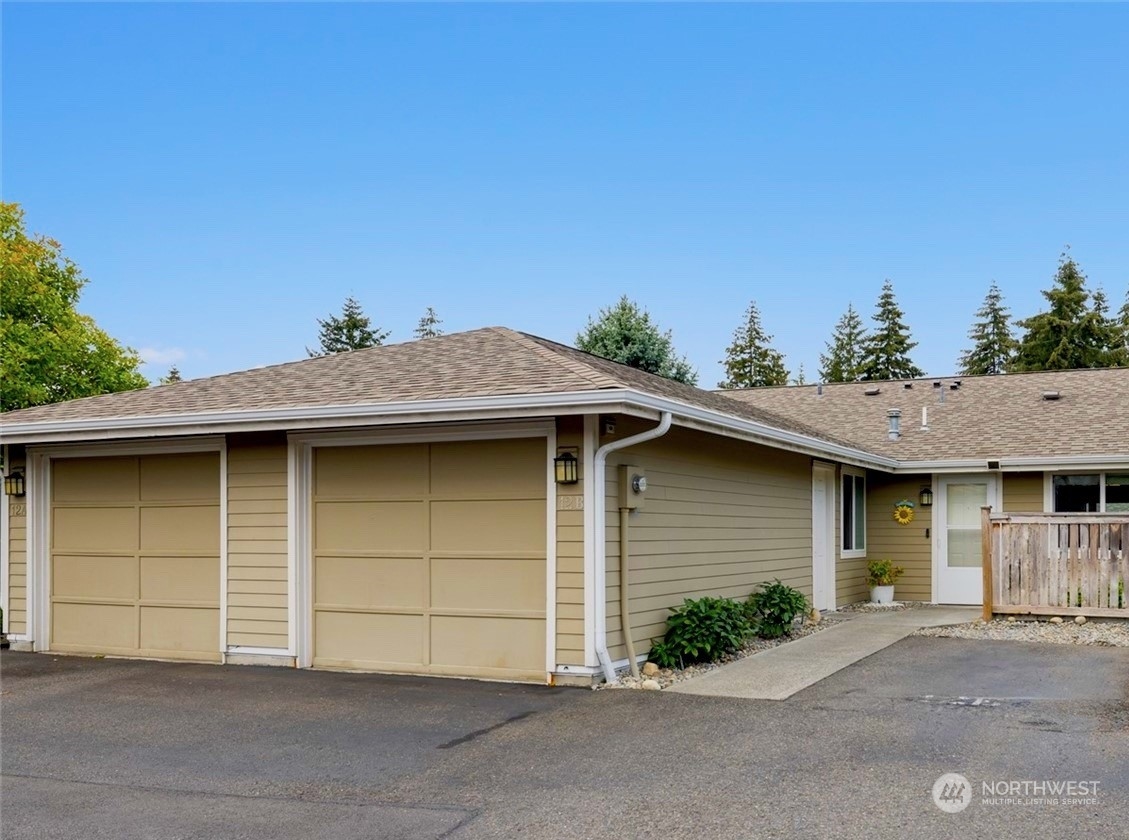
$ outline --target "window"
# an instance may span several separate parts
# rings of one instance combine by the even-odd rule
[[[1129,474],[1097,473],[1096,474],[1056,475],[1052,478],[1053,500],[1053,508],[1055,512],[1129,512]]]
[[[850,471],[844,467],[841,486],[842,512],[842,556],[847,558],[852,557],[864,557],[866,553],[866,512],[865,473]]]

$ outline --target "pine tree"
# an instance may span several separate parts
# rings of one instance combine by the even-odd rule
[[[886,280],[876,306],[876,311],[873,317],[876,327],[864,342],[864,351],[860,379],[867,380],[908,379],[924,376],[924,371],[912,362],[909,353],[918,344],[911,340],[908,328],[903,321],[904,314],[897,303],[891,281]]]
[[[1092,308],[1091,297],[1086,287],[1086,277],[1068,254],[1063,253],[1051,288],[1041,292],[1049,304],[1048,310],[1017,322],[1025,332],[1016,352],[1014,369],[1023,371],[1060,370],[1100,367],[1108,360],[1108,339],[1100,322],[1104,317]]]
[[[1098,367],[1115,367],[1125,365],[1127,360],[1125,337],[1121,321],[1121,314],[1111,315],[1108,300],[1103,289],[1099,288],[1092,294],[1092,310],[1090,315],[1095,344],[1103,349],[1098,361]]]
[[[866,332],[861,319],[850,303],[847,311],[837,323],[831,341],[826,343],[827,353],[820,355],[819,381],[830,383],[853,382],[861,380],[864,343],[866,338]]]
[[[182,381],[182,376],[177,366],[174,363],[170,368],[166,376],[160,378],[160,384],[169,384]]]
[[[576,347],[586,352],[677,381],[693,385],[697,383],[697,374],[686,358],[677,356],[670,331],[662,332],[647,313],[625,295],[614,306],[601,309],[596,319],[590,317],[585,328],[576,338]]]
[[[1121,366],[1129,366],[1129,291],[1127,291],[1125,301],[1120,310],[1118,316],[1118,324],[1120,331],[1121,341],[1122,359],[1118,364]]]
[[[726,357],[723,361],[727,378],[719,384],[719,388],[728,389],[747,388],[788,384],[788,375],[782,354],[770,347],[772,336],[765,333],[761,323],[761,317],[755,302],[750,302],[743,323],[735,330],[732,343],[726,350]]]
[[[797,372],[791,384],[798,386],[802,386],[807,384],[803,363],[801,363],[798,368]]]
[[[1009,309],[1003,305],[1002,293],[993,281],[980,309],[976,313],[977,320],[971,328],[968,334],[973,343],[972,347],[962,353],[959,362],[962,376],[1005,374],[1010,366],[1016,347],[1016,342],[1011,329]]]
[[[319,326],[319,347],[315,351],[307,347],[308,356],[313,357],[382,345],[390,333],[372,325],[369,317],[365,315],[359,303],[351,296],[345,300],[340,318],[332,315],[324,319],[317,319]]]
[[[419,339],[441,336],[443,332],[440,326],[442,322],[433,308],[429,306],[421,317],[414,331],[414,336]]]

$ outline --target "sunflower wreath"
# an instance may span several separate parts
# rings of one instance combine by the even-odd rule
[[[900,525],[908,525],[914,520],[915,514],[913,501],[903,500],[895,504],[893,516],[894,520]]]

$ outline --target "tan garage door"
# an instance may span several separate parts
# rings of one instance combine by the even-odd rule
[[[57,459],[52,462],[51,559],[51,647],[59,651],[219,661],[219,501],[220,489],[218,452],[110,458]]]
[[[544,438],[516,440],[329,448],[314,449],[314,662],[315,666],[530,680],[545,679],[546,518],[546,451]]]

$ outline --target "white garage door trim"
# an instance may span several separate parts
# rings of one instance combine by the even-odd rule
[[[363,446],[484,440],[499,440],[538,437],[546,437],[546,611],[545,615],[546,633],[545,670],[547,683],[556,667],[556,488],[552,461],[556,455],[556,423],[552,421],[473,425],[437,429],[401,429],[380,433],[370,431],[346,433],[313,433],[289,435],[288,459],[289,609],[290,655],[295,656],[298,667],[311,668],[313,659],[313,565],[311,511],[313,450],[317,447]]]
[[[50,630],[51,622],[49,526],[51,503],[51,461],[57,459],[207,452],[218,452],[220,457],[220,551],[219,654],[226,652],[227,604],[227,457],[226,438],[221,435],[195,438],[130,444],[58,445],[47,447],[28,447],[27,454],[28,577],[28,626],[32,631],[34,650],[42,652],[50,650]]]

